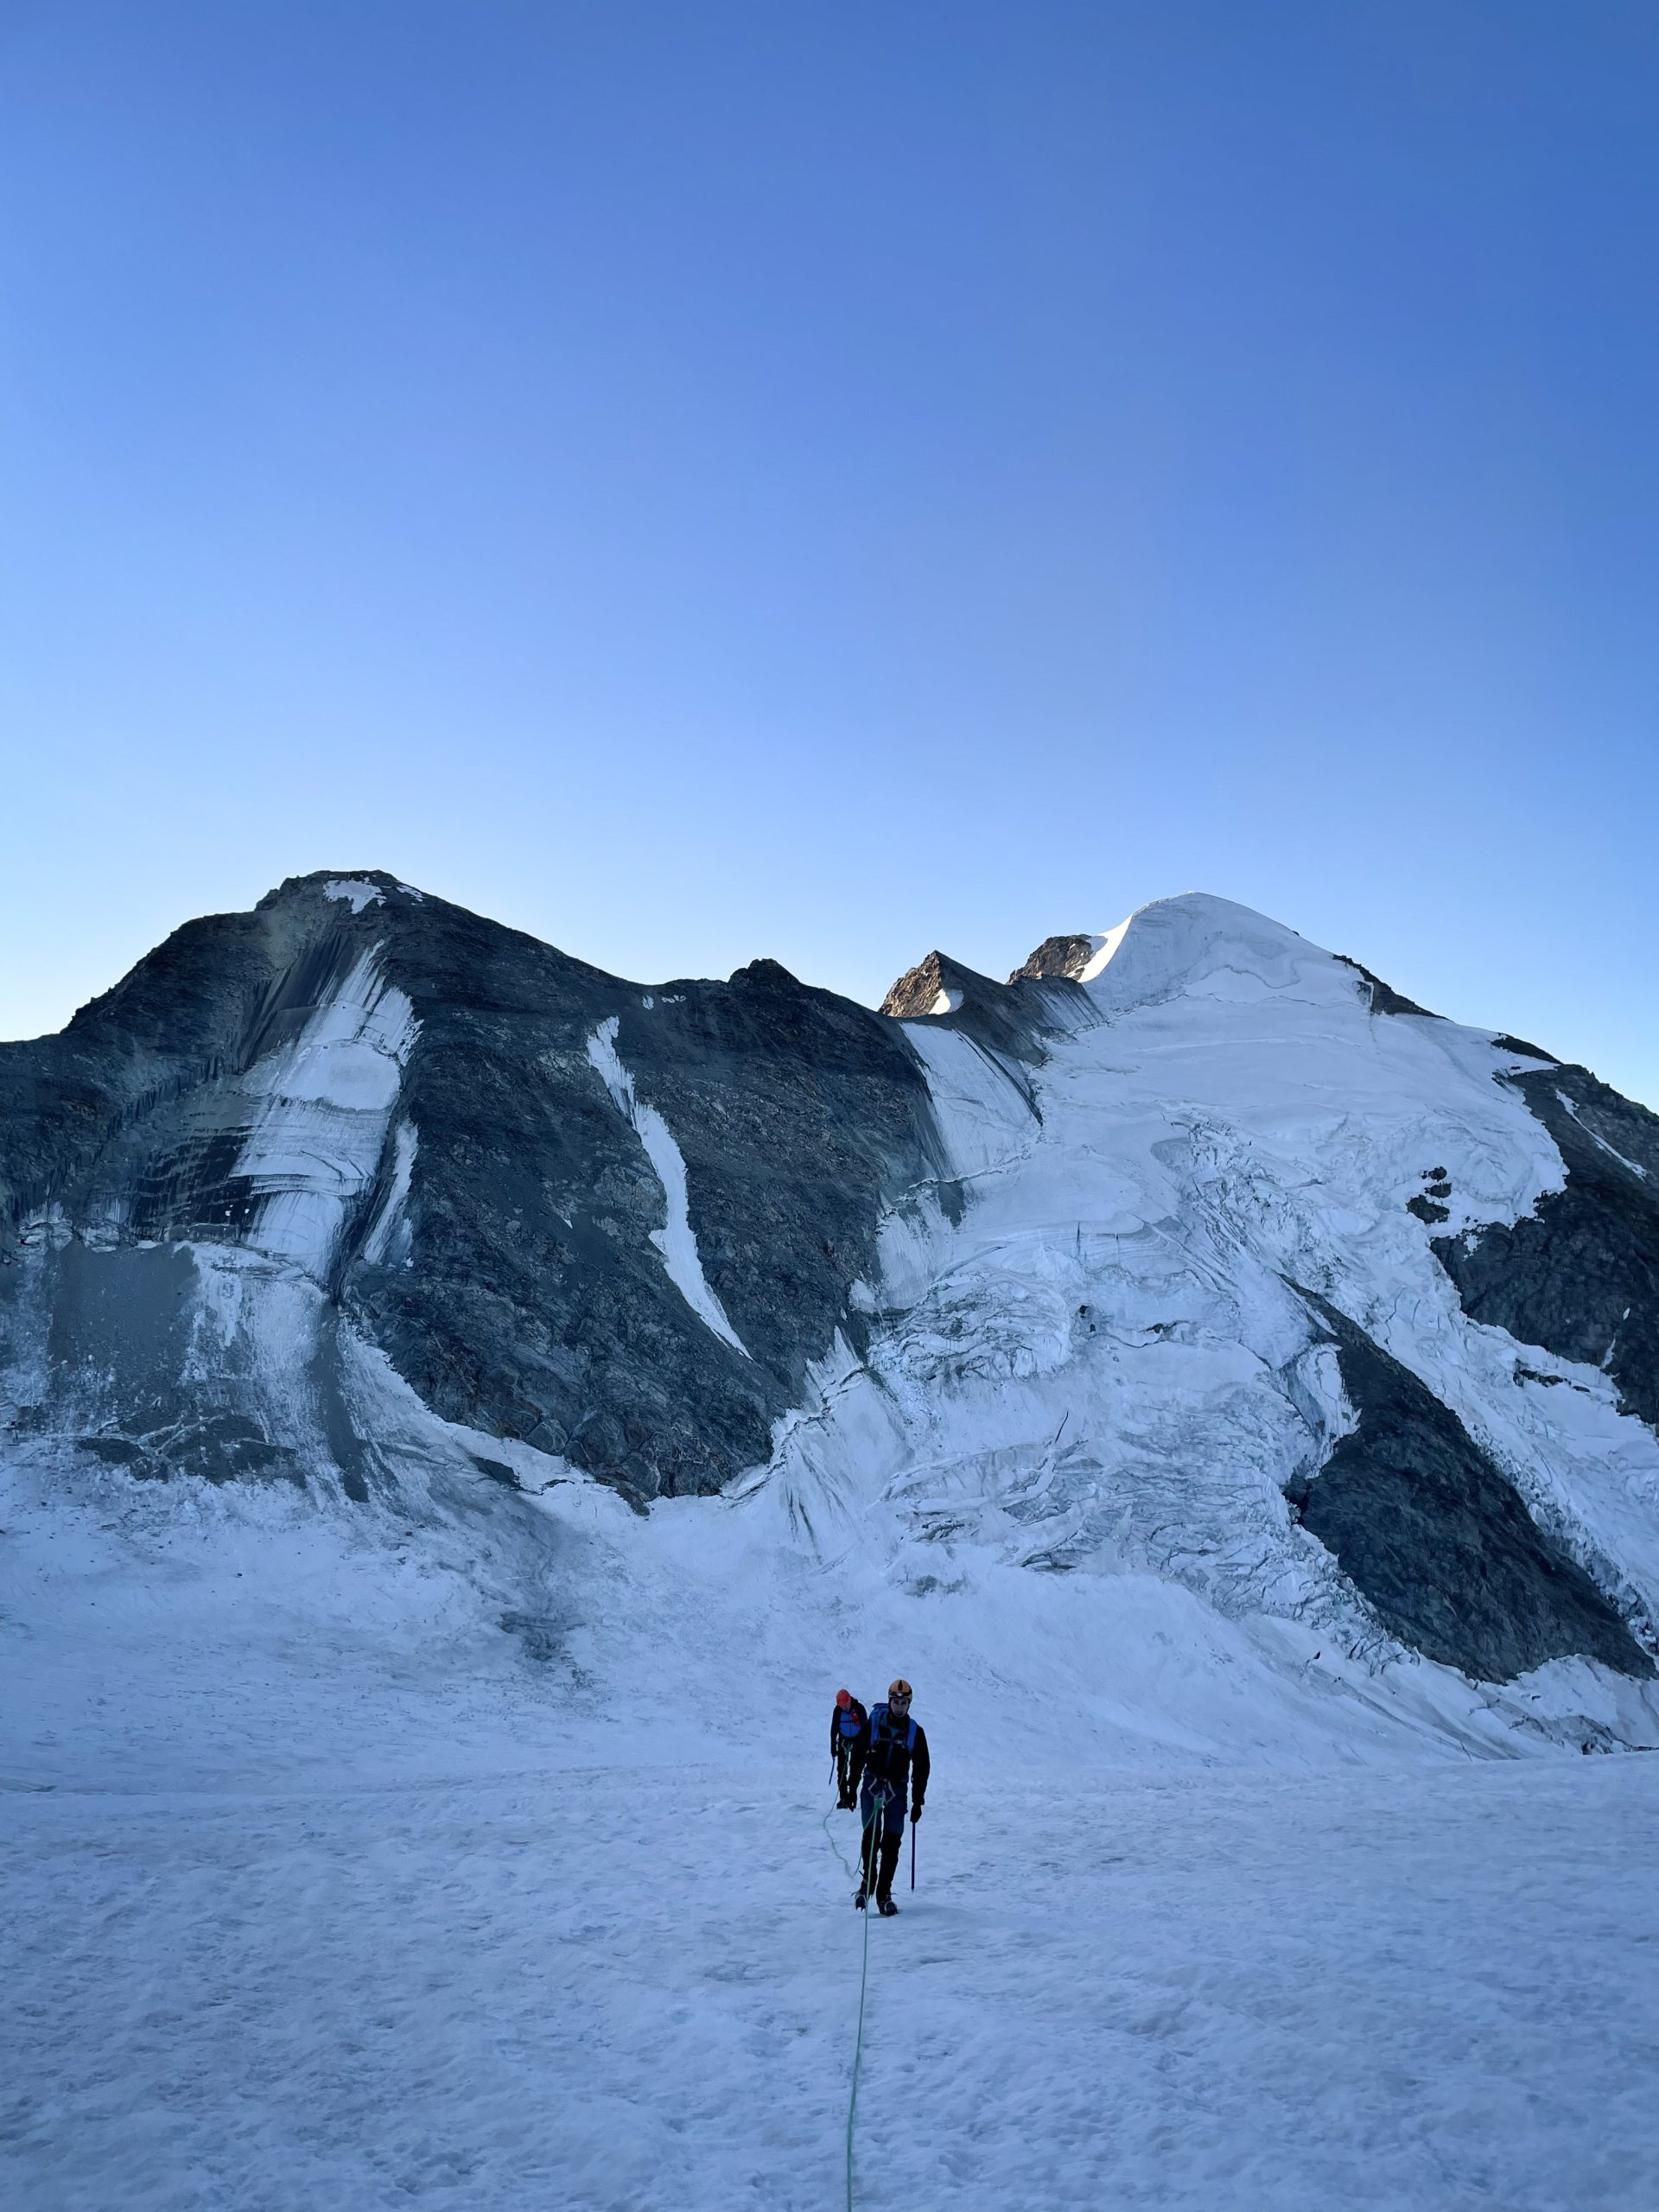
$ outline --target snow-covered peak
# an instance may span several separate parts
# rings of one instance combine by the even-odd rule
[[[1215,999],[1251,999],[1282,993],[1332,1005],[1355,999],[1355,978],[1329,954],[1267,916],[1225,899],[1196,893],[1152,901],[1096,940],[1096,949],[1077,977],[1102,1004],[1116,1009],[1153,1004],[1181,995]]]
[[[1379,992],[1389,1010],[1421,1012],[1341,956],[1332,955],[1274,919],[1231,900],[1200,892],[1151,901],[1109,930],[1050,937],[1008,980],[1064,980],[1082,984],[1101,1007],[1116,1013],[1183,996],[1212,1000],[1252,1000],[1281,994],[1331,1007],[1376,1006]],[[1369,1003],[1359,986],[1372,986]]]

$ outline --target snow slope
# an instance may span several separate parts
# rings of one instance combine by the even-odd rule
[[[686,1713],[694,1764],[630,1765],[625,1713],[609,1763],[525,1764],[524,1746],[472,1715],[471,1757],[510,1770],[470,1779],[429,1770],[370,1783],[352,1773],[230,1795],[78,1791],[9,1800],[0,1963],[16,2037],[0,2090],[0,2173],[21,2212],[360,2212],[413,2202],[449,2212],[830,2212],[838,2208],[862,1929],[848,1904],[849,1822],[797,1745],[823,1711],[760,1703],[761,1745],[741,1751]],[[900,1918],[874,1925],[853,2200],[869,2212],[1127,2205],[1176,2212],[1643,2212],[1659,2149],[1651,1836],[1659,1806],[1659,1761],[1599,1759],[1286,1773],[1011,1766],[948,1731]]]
[[[1431,1178],[1451,1185],[1448,1233],[1516,1217],[1563,1179],[1551,1138],[1494,1070],[1530,1063],[1495,1052],[1491,1036],[1430,1018],[1373,1015],[1342,965],[1281,927],[1212,899],[1165,901],[1103,936],[1088,965],[1088,1003],[1039,1068],[1019,1067],[963,1030],[912,1021],[966,1209],[910,1208],[889,1218],[871,1304],[881,1324],[867,1357],[826,1378],[823,1408],[785,1434],[766,1481],[826,1549],[874,1544],[893,1580],[923,1592],[977,1592],[1001,1567],[1068,1571],[1089,1577],[1087,1649],[1139,1581],[1189,1591],[1292,1669],[1352,1664],[1408,1707],[1458,1705],[1459,1694],[1380,1628],[1328,1551],[1286,1509],[1287,1478],[1317,1471],[1351,1421],[1336,1358],[1297,1287],[1319,1293],[1430,1387],[1502,1465],[1540,1522],[1596,1571],[1649,1637],[1659,1600],[1659,1446],[1601,1372],[1535,1354],[1469,1320],[1408,1200]],[[1586,1706],[1582,1685],[1554,1663],[1514,1692],[1542,1715]],[[1610,1684],[1588,1704],[1619,1703],[1637,1741],[1659,1741],[1651,1684],[1623,1694]]]
[[[1659,1772],[1654,1758],[1532,1758],[1497,1711],[1419,1709],[1397,1683],[1302,1662],[1299,1678],[1179,1583],[1119,1574],[1103,1628],[1091,1581],[988,1565],[977,1591],[912,1595],[864,1551],[817,1568],[752,1504],[671,1501],[643,1523],[601,1485],[571,1482],[512,1506],[550,1535],[537,1622],[504,1611],[523,1557],[504,1557],[485,1505],[323,1514],[296,1494],[205,1489],[183,1509],[106,1471],[84,1482],[76,1512],[14,1480],[6,1513],[7,1800],[0,1964],[15,2033],[0,2098],[0,2182],[23,2212],[360,2212],[414,2202],[453,2212],[813,2212],[839,2206],[861,1941],[822,1746],[830,1688],[843,1677],[869,1698],[896,1663],[915,1678],[935,1760],[914,1896],[874,1929],[854,2202],[875,2212],[1124,2204],[1183,2212],[1640,2212],[1659,2139],[1650,2083],[1659,2044],[1650,1853]]]
[[[0,2097],[0,2181],[22,2212],[359,2212],[412,2202],[455,2212],[710,2212],[839,2207],[861,1941],[823,1749],[830,1691],[842,1678],[871,1698],[896,1664],[914,1678],[935,1760],[914,1896],[874,1929],[854,2202],[874,2212],[1125,2204],[1183,2212],[1641,2212],[1659,2139],[1650,2086],[1659,2042],[1649,1840],[1659,1809],[1659,1759],[1517,1757],[1532,1739],[1421,1667],[1427,1688],[1276,1656],[1177,1582],[1131,1573],[1099,1583],[988,1564],[976,1590],[913,1595],[861,1549],[823,1569],[785,1546],[763,1502],[670,1501],[644,1522],[586,1481],[509,1503],[548,1536],[537,1620],[509,1616],[523,1554],[504,1554],[485,1503],[324,1514],[295,1494],[205,1489],[187,1510],[105,1470],[78,1503],[12,1484],[3,1586],[10,1722],[0,1962],[16,2036]]]

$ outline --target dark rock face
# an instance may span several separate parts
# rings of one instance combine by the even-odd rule
[[[1425,1655],[1483,1681],[1503,1682],[1554,1658],[1584,1655],[1630,1676],[1651,1677],[1655,1664],[1591,1578],[1537,1527],[1512,1484],[1446,1407],[1415,1376],[1324,1300],[1303,1294],[1332,1332],[1347,1395],[1359,1418],[1356,1431],[1338,1443],[1319,1474],[1291,1493],[1303,1524],[1324,1543],[1392,1633]]]
[[[468,942],[491,927],[469,916],[421,950],[400,944],[387,967],[414,1000],[423,1025],[405,1080],[404,1108],[421,1133],[410,1192],[419,1265],[359,1267],[349,1285],[349,1301],[419,1394],[445,1416],[531,1443],[641,1496],[712,1490],[768,1454],[772,1419],[799,1398],[808,1362],[828,1352],[837,1328],[859,1344],[864,1323],[848,1301],[853,1282],[873,1273],[879,1212],[937,1166],[926,1090],[899,1031],[853,1004],[801,985],[774,963],[758,962],[724,983],[683,982],[651,993],[582,974],[547,948]],[[615,1017],[618,1057],[681,1143],[690,1218],[704,1275],[750,1357],[713,1335],[668,1278],[651,1235],[664,1224],[664,1192],[636,1135],[614,1108],[587,1055],[587,1041],[601,1020]]]
[[[1436,1226],[1450,1219],[1450,1210],[1441,1202],[1452,1196],[1452,1185],[1441,1167],[1427,1171],[1424,1179],[1424,1191],[1406,1199],[1407,1209],[1428,1226]]]
[[[1510,1225],[1495,1225],[1468,1237],[1436,1239],[1433,1247],[1471,1317],[1571,1360],[1602,1366],[1617,1385],[1624,1408],[1659,1429],[1659,1117],[1613,1091],[1580,1065],[1560,1065],[1500,1078],[1517,1089],[1560,1147],[1567,1172],[1565,1189],[1540,1198],[1534,1213]]]
[[[880,1013],[896,1020],[916,1019],[933,1015],[939,995],[950,992],[955,977],[969,978],[973,975],[936,950],[895,981],[881,1003]]]
[[[1092,1001],[1081,987],[1068,980],[1031,981],[1014,978],[1004,986],[936,950],[896,981],[881,1004],[883,1014],[901,1020],[927,1019],[964,1034],[1003,1062],[1040,1062],[1046,1056],[1045,1039],[1059,1030],[1081,1027],[1096,1018]],[[936,1012],[942,994],[952,1003]]]
[[[799,1399],[808,1364],[865,1327],[849,1294],[873,1270],[879,1214],[940,1167],[924,1076],[899,1027],[760,961],[723,983],[688,982],[647,992],[375,872],[290,880],[252,912],[189,924],[55,1038],[0,1047],[0,1357],[14,1429],[69,1422],[137,1470],[300,1478],[304,1452],[255,1414],[231,1344],[204,1364],[192,1356],[204,1254],[270,1245],[285,1173],[251,1172],[249,1142],[267,1108],[270,1067],[317,1035],[318,1013],[369,969],[412,1008],[412,1034],[376,1160],[340,1179],[329,1234],[296,1260],[276,1250],[265,1272],[308,1282],[327,1310],[294,1391],[351,1495],[365,1496],[378,1477],[372,1441],[355,1434],[338,1373],[343,1314],[435,1411],[489,1433],[531,1440],[636,1497],[715,1488],[768,1454],[772,1420]],[[683,1206],[702,1276],[744,1348],[715,1332],[666,1268],[664,1183],[588,1052],[605,1023],[639,1101],[659,1115],[683,1157]],[[309,1190],[306,1160],[286,1181]]]
[[[88,1003],[61,1033],[29,1043],[0,1043],[0,1217],[13,1221],[86,1174],[95,1159],[125,1126],[162,1109],[187,1090],[241,1062],[256,1042],[253,1033],[281,960],[255,914],[200,918],[181,928],[112,990]]]
[[[1395,990],[1374,973],[1348,956],[1336,954],[1335,958],[1351,969],[1361,978],[1361,988],[1367,996],[1372,1012],[1380,1014],[1417,1015],[1437,1020],[1441,1018]]]
[[[1077,980],[1093,952],[1095,939],[1088,934],[1054,935],[1044,940],[1021,966],[1014,970],[1007,979],[1011,985],[1024,980]]]

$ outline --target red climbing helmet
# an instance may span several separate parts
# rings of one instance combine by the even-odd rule
[[[849,1708],[852,1702],[850,1693],[844,1688],[837,1690],[835,1701],[836,1706],[844,1710]]]

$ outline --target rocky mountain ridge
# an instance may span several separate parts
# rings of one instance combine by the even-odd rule
[[[345,1509],[533,1515],[537,1494],[597,1482],[643,1513],[658,1499],[764,1500],[785,1541],[818,1557],[873,1543],[894,1585],[924,1600],[1012,1570],[1032,1598],[1054,1576],[1176,1586],[1254,1636],[1306,1631],[1364,1675],[1409,1663],[1478,1685],[1548,1680],[1516,1723],[1640,1741],[1659,1633],[1659,1118],[1511,1037],[1446,1023],[1265,918],[1201,896],[1157,902],[1112,931],[1051,937],[1002,984],[934,951],[873,1013],[758,960],[727,981],[632,985],[372,870],[291,879],[251,912],[188,924],[55,1037],[0,1047],[0,1459],[128,1484],[277,1484]]]

